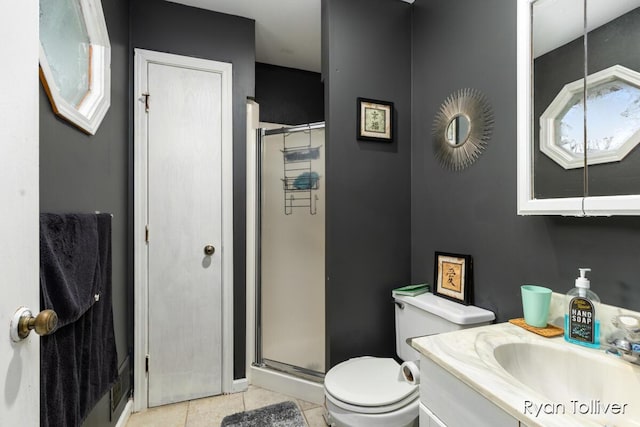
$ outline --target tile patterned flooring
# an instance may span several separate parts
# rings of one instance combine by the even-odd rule
[[[143,412],[132,414],[125,427],[218,427],[225,416],[242,411],[255,409],[265,406],[286,401],[293,401],[297,403],[309,427],[326,427],[323,417],[323,406],[301,400],[285,395],[254,386],[250,386],[246,392],[217,396],[173,404],[149,409]]]

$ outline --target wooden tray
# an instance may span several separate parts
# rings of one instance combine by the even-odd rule
[[[563,329],[553,325],[549,324],[545,327],[540,328],[531,326],[525,323],[524,318],[518,318],[514,319],[510,319],[509,322],[515,325],[537,334],[544,337],[554,337],[558,336],[563,335],[564,331]]]

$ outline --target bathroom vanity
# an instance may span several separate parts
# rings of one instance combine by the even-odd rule
[[[563,426],[640,426],[640,367],[599,349],[584,348],[565,342],[563,337],[544,338],[510,323],[501,323],[471,329],[413,339],[412,344],[421,354],[420,427],[443,426],[449,427],[468,426]],[[603,305],[603,321],[623,310]],[[561,302],[561,295],[554,294],[552,309]],[[603,338],[613,331],[607,326],[603,332]]]
[[[482,393],[428,357],[422,356],[420,365],[421,377],[420,402],[420,427],[467,426],[489,427],[498,426],[507,426],[516,427],[520,425],[518,419],[494,403]]]

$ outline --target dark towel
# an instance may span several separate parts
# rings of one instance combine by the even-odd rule
[[[51,308],[55,310],[59,317],[58,329],[75,321],[95,302],[95,295],[101,293],[102,281],[97,277],[100,273],[97,219],[97,214],[70,214],[66,215],[52,214],[40,214],[40,276],[42,303],[44,308]]]
[[[60,321],[55,333],[41,338],[41,427],[79,427],[97,402],[112,385],[117,377],[117,357],[113,325],[111,286],[111,216],[107,214],[41,214],[40,220],[41,258],[41,309],[51,308],[58,313]]]

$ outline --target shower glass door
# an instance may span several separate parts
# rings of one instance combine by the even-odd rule
[[[279,125],[261,124],[272,129],[262,129],[259,138],[259,184],[260,190],[259,223],[260,232],[257,301],[257,364],[311,379],[321,379],[325,371],[325,198],[324,122],[309,125],[285,128]]]

